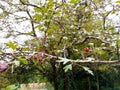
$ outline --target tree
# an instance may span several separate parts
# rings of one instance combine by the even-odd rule
[[[30,39],[25,41],[22,45],[19,42],[11,41],[5,44],[6,47],[1,50],[1,59],[5,61],[10,65],[16,65],[16,67],[29,68],[27,69],[35,68],[36,72],[38,72],[45,77],[51,82],[52,82],[56,90],[72,90],[78,87],[75,83],[69,80],[75,80],[79,78],[75,78],[78,74],[82,75],[82,73],[86,74],[80,78],[86,80],[89,84],[89,90],[91,90],[90,79],[91,75],[95,74],[97,85],[97,90],[100,89],[98,68],[105,64],[106,65],[110,65],[108,64],[114,65],[119,64],[119,49],[120,45],[119,36],[119,31],[117,32],[113,23],[107,18],[112,14],[117,13],[119,5],[119,1],[117,1],[117,5],[111,3],[111,0],[94,0],[96,1],[90,0],[67,0],[69,1],[61,0],[45,0],[43,1],[39,0],[38,4],[33,3],[29,0],[20,0],[17,5],[12,1],[1,1],[8,4],[9,9],[6,10],[2,4],[2,11],[1,18],[3,24],[5,20],[6,21],[2,28],[6,27],[6,25],[11,25],[5,28],[9,31],[6,36],[7,38],[13,36],[17,37],[21,35],[30,36]],[[10,20],[5,19],[12,19],[12,15],[17,22],[27,20],[31,30],[22,31],[14,30],[15,26],[10,24]],[[27,15],[21,17],[14,12],[20,13],[18,12],[23,12],[27,14]],[[6,48],[11,48],[12,53],[10,52],[5,52]],[[111,10],[107,10],[108,7],[111,7]],[[40,32],[41,37],[38,37]],[[6,59],[10,60],[8,63]],[[88,73],[84,72],[88,70]],[[81,82],[84,84],[87,82]],[[2,32],[6,30],[3,29]]]

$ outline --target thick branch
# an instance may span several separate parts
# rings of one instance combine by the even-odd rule
[[[92,60],[94,61],[86,60],[70,60],[71,63],[79,63],[83,64],[87,63],[92,64],[98,64],[96,63],[101,64],[116,64],[120,63],[119,60],[108,61],[106,60]]]
[[[113,64],[111,65],[118,64],[120,63],[120,61],[118,60],[114,60],[110,61],[104,60],[86,60],[88,59],[84,60],[79,60],[81,59],[74,60],[65,58],[52,55],[46,53],[40,52],[42,53],[36,53],[38,54],[42,54],[47,57],[51,58],[51,60],[56,60],[56,62],[60,63],[58,62],[64,62],[65,61],[65,62],[69,63],[73,63],[86,64],[111,64],[109,65]],[[10,55],[14,57],[15,54],[18,54],[16,53],[3,53],[0,55]],[[26,52],[27,55],[29,53],[30,55],[30,52]],[[64,60],[64,61],[63,61],[63,60]]]
[[[110,42],[104,41],[105,40],[98,38],[100,37],[88,36],[86,38],[81,41],[76,43],[75,45],[79,45],[84,43],[89,39],[94,39],[99,40],[103,43],[108,44],[110,44]]]
[[[80,59],[76,60],[73,60],[64,58],[51,55],[44,53],[44,55],[45,55],[52,58],[56,58],[56,60],[60,60],[65,59],[69,62],[72,63],[78,63],[83,64],[87,63],[92,64],[116,64],[120,63],[120,61],[118,60],[109,61],[105,60],[78,60]],[[60,62],[62,61],[58,61],[56,62]]]

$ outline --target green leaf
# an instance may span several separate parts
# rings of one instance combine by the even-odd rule
[[[35,32],[31,31],[27,33],[27,35],[31,35]]]
[[[37,12],[41,12],[41,9],[39,8],[35,8],[33,9]]]
[[[34,17],[35,20],[41,20],[42,19],[42,15],[40,14],[35,14]]]
[[[94,52],[99,54],[102,55],[106,53],[104,50],[97,48],[94,50]]]
[[[5,44],[14,50],[18,47],[18,44],[17,44],[13,42],[9,42]]]
[[[47,33],[50,34],[55,30],[52,28],[50,29],[48,29]]]
[[[22,51],[27,51],[31,50],[27,47],[23,48],[22,47]]]
[[[18,86],[12,85],[8,86],[4,89],[7,90],[18,90]]]
[[[79,1],[81,0],[71,0],[70,3],[74,4],[78,2]]]
[[[36,65],[39,63],[39,60],[33,59],[32,60],[35,66]]]
[[[89,43],[88,45],[92,47],[94,46],[94,43]]]
[[[36,28],[41,30],[42,27],[44,27],[40,24],[35,27]]]
[[[117,41],[118,47],[120,47],[120,40]]]
[[[66,73],[68,70],[72,70],[72,64],[68,64],[70,65],[66,65],[63,69],[65,70]]]
[[[27,59],[23,58],[19,58],[18,60],[19,60],[21,64],[28,64],[28,63]]]
[[[2,54],[2,51],[0,51],[0,54]]]
[[[83,69],[92,75],[94,75],[92,70],[90,70],[90,68],[83,66],[82,67]]]
[[[24,3],[28,1],[26,0],[20,0]]]
[[[8,16],[8,12],[4,11],[3,14],[4,17]]]
[[[101,65],[103,66],[99,66],[98,68],[100,71],[104,71],[109,67],[105,65]]]
[[[114,12],[113,10],[111,14],[116,14],[115,10]]]
[[[116,3],[119,4],[120,4],[120,0],[117,0]]]

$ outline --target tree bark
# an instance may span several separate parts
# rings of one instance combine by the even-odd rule
[[[89,90],[91,90],[91,86],[90,79],[88,76],[88,84]]]
[[[64,90],[70,90],[69,77],[68,72],[65,73],[64,71],[64,80],[65,78],[64,83]]]
[[[97,90],[101,90],[98,88],[100,88],[99,83],[99,79],[98,72],[96,70],[96,74],[97,86]]]
[[[58,86],[57,77],[57,71],[56,70],[55,61],[52,61],[51,64],[53,70],[52,74],[53,72],[53,77],[52,75],[54,86],[54,90],[58,90]]]

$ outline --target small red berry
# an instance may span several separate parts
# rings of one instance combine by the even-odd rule
[[[91,49],[87,47],[83,49],[86,51],[84,52],[89,52],[90,50]]]

